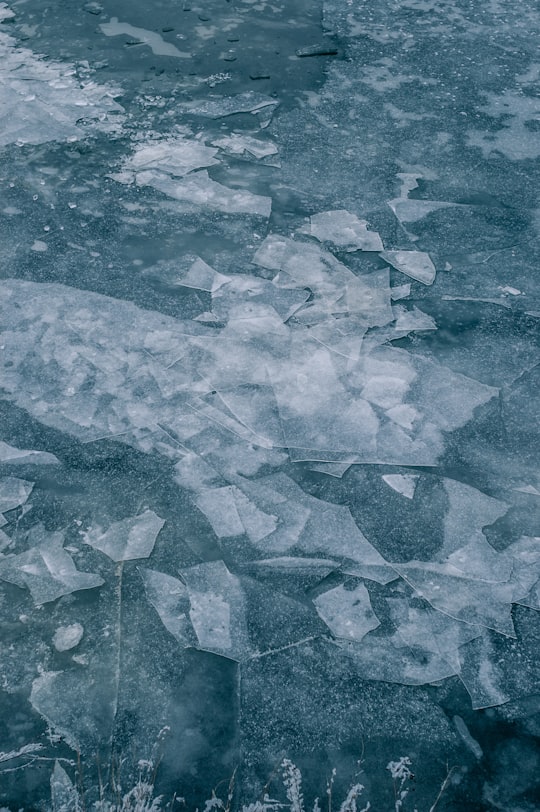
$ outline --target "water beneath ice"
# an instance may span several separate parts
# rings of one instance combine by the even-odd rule
[[[279,793],[276,772],[285,757],[302,769],[306,803],[323,798],[332,775],[336,804],[356,779],[365,785],[358,809],[370,798],[373,809],[533,812],[540,807],[540,585],[538,355],[539,288],[540,12],[532,0],[247,0],[61,1],[14,0],[0,4],[1,371],[0,384],[0,807],[11,810],[157,810],[158,806],[98,803],[100,782],[121,798],[159,746],[161,760],[153,781],[163,809],[175,809],[174,792],[193,809],[234,780],[234,809]],[[415,779],[396,765],[410,758]]]

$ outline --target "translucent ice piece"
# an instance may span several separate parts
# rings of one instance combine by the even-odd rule
[[[190,114],[200,116],[211,118],[220,118],[239,113],[255,113],[268,107],[272,108],[278,105],[279,102],[275,99],[260,93],[253,91],[247,91],[234,96],[212,96],[201,102],[193,102],[185,105],[183,109]]]
[[[394,490],[409,499],[413,499],[417,485],[418,475],[408,474],[390,474],[382,476],[383,481]]]
[[[229,277],[217,272],[210,266],[200,258],[197,258],[186,273],[178,276],[178,284],[184,286],[215,293],[224,285],[231,281]]]
[[[395,569],[413,588],[416,592],[438,610],[458,620],[477,626],[484,626],[510,637],[516,637],[511,616],[511,592],[506,583],[500,584],[482,581],[473,577],[469,578],[460,570],[448,563],[442,564],[427,562],[413,561],[406,564],[394,564]]]
[[[223,562],[217,561],[198,565],[181,571],[181,575],[186,585],[190,602],[190,618],[198,640],[198,648],[236,660],[243,660],[250,656],[251,648],[247,629],[245,613],[245,597],[239,579],[231,574]]]
[[[12,465],[19,464],[43,464],[47,465],[54,464],[60,464],[58,458],[54,455],[47,452],[22,449],[19,449],[0,440],[0,463]]]
[[[236,214],[252,214],[267,218],[271,215],[272,198],[254,194],[245,189],[233,189],[212,180],[204,169],[190,174],[181,180],[174,180],[154,170],[149,170],[137,173],[136,180],[138,185],[152,187],[170,197],[194,206],[206,206],[211,209]]]
[[[509,506],[503,502],[487,495],[477,489],[455,480],[444,478],[444,486],[449,502],[449,508],[444,520],[444,546],[440,556],[447,556],[463,547],[485,527],[490,525],[507,513]]]
[[[470,695],[473,709],[479,709],[501,705],[508,701],[510,697],[505,690],[503,670],[499,668],[489,633],[485,633],[461,648],[460,652],[461,668],[460,677]]]
[[[42,525],[37,525],[28,533],[28,542],[34,545],[28,551],[15,555],[8,555],[0,559],[0,579],[29,589],[37,606],[77,591],[97,587],[104,583],[101,577],[93,573],[79,572],[68,552],[63,549],[63,533],[47,533]]]
[[[52,808],[57,812],[77,812],[81,807],[79,794],[73,783],[57,759],[50,779]]]
[[[248,154],[258,159],[268,157],[278,153],[278,148],[272,141],[264,140],[240,133],[233,133],[212,141],[213,145],[220,148],[226,152],[233,155],[243,155]]]
[[[99,27],[103,34],[108,37],[112,37],[124,34],[135,38],[140,42],[148,46],[155,55],[166,56],[178,58],[191,58],[190,52],[181,51],[172,44],[165,41],[161,35],[154,31],[134,26],[128,23],[119,22],[118,18],[112,16],[108,23],[102,23]]]
[[[53,644],[57,651],[62,652],[70,650],[76,647],[82,639],[84,632],[83,626],[79,623],[75,623],[67,626],[61,626],[56,629],[53,639]]]
[[[368,230],[367,221],[361,220],[355,215],[345,210],[334,210],[323,212],[310,217],[311,224],[310,233],[321,242],[328,242],[339,248],[350,252],[358,250],[380,252],[385,249],[379,234]]]
[[[123,163],[123,170],[135,173],[148,170],[156,170],[177,177],[182,177],[194,170],[215,165],[220,162],[214,158],[217,152],[216,148],[205,146],[201,141],[184,138],[172,138],[161,141],[152,141],[136,145],[134,153]]]
[[[392,250],[385,250],[379,256],[399,271],[424,284],[431,285],[435,279],[436,271],[431,259],[427,253],[418,251]]]
[[[146,510],[140,515],[124,519],[109,526],[107,530],[103,531],[99,528],[92,528],[82,535],[85,543],[102,552],[117,562],[142,558],[148,558],[152,553],[156,539],[163,526],[166,522],[151,510]]]
[[[402,198],[396,198],[387,202],[399,221],[403,223],[409,223],[416,222],[422,219],[432,212],[444,208],[456,206],[457,204],[439,201],[422,200]]]
[[[187,588],[183,582],[167,574],[147,569],[141,569],[140,572],[144,585],[147,598],[157,612],[164,626],[181,645],[186,647],[196,645],[196,638],[189,617],[190,606]]]
[[[9,511],[24,504],[27,500],[35,484],[15,477],[2,477],[0,480],[0,513]]]
[[[379,626],[380,622],[373,611],[367,589],[363,584],[359,584],[351,590],[342,585],[321,594],[314,598],[314,604],[319,615],[336,637],[357,641],[361,641],[367,633]]]

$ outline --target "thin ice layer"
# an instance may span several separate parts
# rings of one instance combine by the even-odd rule
[[[27,534],[27,542],[32,546],[25,552],[15,555],[8,555],[0,559],[0,578],[23,588],[28,588],[37,606],[80,590],[89,589],[102,585],[105,581],[97,574],[78,571],[70,555],[63,547],[64,534],[60,532],[48,533],[42,525],[37,525]]]
[[[56,456],[48,452],[39,451],[27,449],[20,449],[10,445],[6,442],[0,441],[0,464],[9,465],[25,464],[38,465],[52,465],[61,464]]]
[[[378,627],[380,623],[372,608],[368,591],[364,585],[360,583],[352,589],[342,585],[322,593],[315,598],[313,602],[319,615],[336,637],[360,642],[369,632]]]
[[[190,603],[189,616],[198,641],[198,648],[236,660],[246,659],[252,652],[246,623],[245,608],[245,597],[239,579],[229,571],[223,562],[216,561],[195,566],[181,571],[182,578],[185,583]]]
[[[89,78],[81,80],[77,79],[75,66],[44,58],[23,47],[12,37],[2,32],[0,38],[0,147],[15,143],[24,144],[40,144],[54,141],[79,140],[94,130],[109,132],[117,130],[122,120],[123,109],[114,99],[120,95],[120,90],[112,86],[100,85]]]
[[[380,254],[381,258],[388,262],[397,270],[426,285],[430,285],[434,282],[436,274],[436,270],[428,253],[417,251],[395,250],[386,250]]]
[[[2,477],[0,480],[0,513],[7,512],[25,504],[33,489],[34,483],[15,477]]]
[[[85,543],[104,553],[116,562],[143,558],[147,558],[151,555],[157,536],[166,522],[151,510],[146,510],[140,515],[124,519],[111,525],[104,532],[99,528],[92,528],[83,534]]]
[[[167,574],[149,569],[141,569],[140,573],[142,577],[147,598],[158,614],[167,631],[184,647],[196,645],[196,640],[189,617],[190,606],[187,588],[183,582]]]
[[[310,219],[310,233],[321,242],[329,242],[337,248],[347,251],[369,251],[380,252],[385,249],[378,233],[368,230],[367,221],[360,219],[355,215],[345,210],[334,210],[312,215]]]

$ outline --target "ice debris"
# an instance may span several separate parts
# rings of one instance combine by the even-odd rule
[[[56,629],[53,639],[53,644],[56,650],[60,652],[64,652],[75,648],[80,642],[84,633],[84,627],[79,623],[75,623],[67,626],[61,626]]]
[[[276,99],[254,91],[247,91],[234,96],[209,96],[206,100],[191,102],[183,106],[182,111],[191,115],[212,118],[219,118],[241,113],[256,113],[267,108],[274,109],[279,103]]]
[[[0,94],[3,102],[0,117],[0,146],[11,144],[40,144],[53,141],[79,140],[94,130],[113,132],[118,130],[123,120],[123,109],[114,99],[122,93],[119,89],[112,86],[100,85],[90,79],[78,80],[75,66],[45,59],[22,46],[10,35],[0,32]]]
[[[409,499],[413,499],[414,497],[418,479],[418,475],[408,474],[388,474],[382,476],[383,481],[394,490]]]

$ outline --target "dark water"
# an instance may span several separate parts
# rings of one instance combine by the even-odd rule
[[[151,810],[177,808],[174,793],[200,809],[213,790],[224,799],[234,774],[233,808],[263,801],[264,793],[290,805],[281,778],[284,757],[301,768],[307,807],[338,808],[352,783],[364,784],[357,810],[442,810],[529,812],[538,808],[540,586],[538,393],[540,78],[538,7],[528,0],[513,5],[501,0],[214,0],[210,2],[19,2],[0,4],[0,180],[2,359],[0,417],[0,533],[0,806],[10,810]],[[139,776],[149,776],[161,803],[125,797]],[[407,757],[402,782],[386,765]]]

